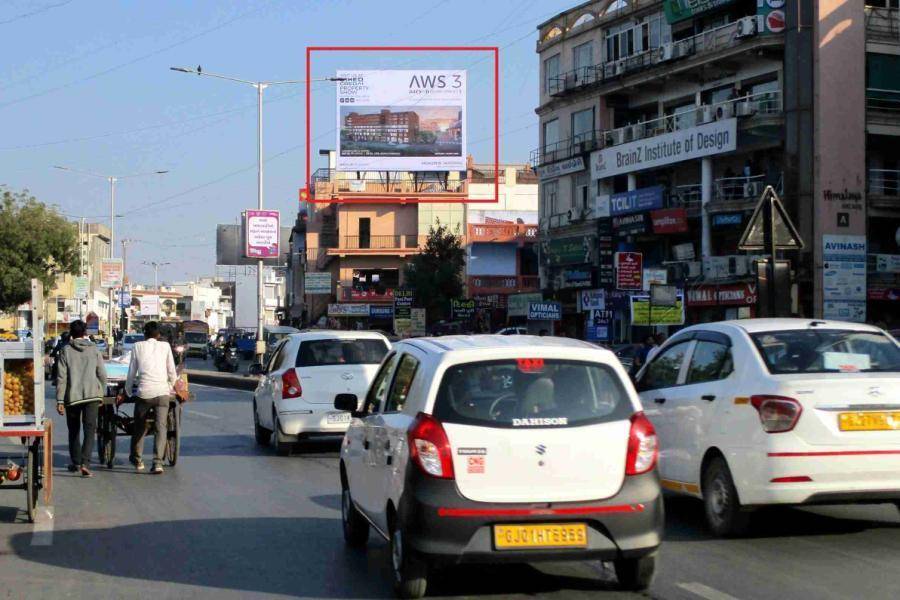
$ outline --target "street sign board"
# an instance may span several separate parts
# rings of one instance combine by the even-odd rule
[[[262,259],[277,258],[279,254],[279,237],[280,233],[279,218],[279,211],[269,210],[246,210],[245,214],[246,230],[246,239],[245,256],[249,258]]]
[[[122,259],[109,258],[101,260],[101,287],[106,288],[110,288],[121,287],[123,283],[123,263]]]
[[[82,299],[87,298],[89,290],[89,281],[88,277],[84,276],[76,276],[74,279],[74,294],[76,298],[80,298]]]
[[[616,284],[617,289],[624,290],[642,290],[643,268],[642,253],[636,252],[619,252],[615,254]]]
[[[306,272],[304,276],[304,292],[311,295],[332,294],[332,276],[330,272]]]
[[[772,186],[767,186],[761,196],[743,233],[738,246],[742,250],[767,250],[765,242],[765,230],[767,225],[771,226],[775,248],[783,250],[798,250],[803,248],[804,244],[797,230]],[[771,205],[771,224],[766,223],[766,204]]]

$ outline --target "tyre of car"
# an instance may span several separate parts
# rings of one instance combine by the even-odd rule
[[[255,439],[256,443],[261,446],[267,446],[270,444],[272,432],[261,425],[259,419],[256,403],[254,399],[253,410],[253,415]]]
[[[400,525],[395,522],[392,526],[390,537],[390,553],[395,593],[399,598],[414,599],[422,598],[425,594],[427,585],[427,564],[422,560],[409,552],[404,543],[404,534]]]
[[[273,417],[276,455],[281,456],[289,456],[293,447],[293,443],[284,439],[281,431],[281,427],[277,417]]]
[[[363,547],[367,543],[370,529],[369,523],[365,519],[359,512],[353,503],[349,488],[343,484],[341,501],[342,523],[343,533],[345,542],[348,546],[355,547]]]
[[[749,513],[742,509],[734,482],[724,457],[718,456],[709,461],[702,475],[702,492],[707,525],[716,536],[738,536],[745,532],[749,523]]]
[[[642,591],[648,589],[652,583],[655,573],[656,558],[657,552],[642,557],[621,559],[614,561],[614,568],[620,588],[629,591]]]

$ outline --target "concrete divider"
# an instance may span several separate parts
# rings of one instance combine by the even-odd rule
[[[252,391],[256,389],[258,382],[258,378],[254,376],[202,370],[186,369],[189,382],[217,387],[246,390]]]

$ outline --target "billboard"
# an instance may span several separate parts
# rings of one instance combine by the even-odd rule
[[[160,314],[159,309],[159,295],[142,295],[140,298],[140,316],[156,316]]]
[[[338,70],[335,76],[340,79],[337,91],[337,143],[336,170],[341,171],[466,171],[466,70]]]
[[[245,239],[246,244],[244,254],[248,258],[262,259],[277,258],[279,253],[279,212],[272,210],[248,210],[244,212],[246,234]]]
[[[76,276],[74,279],[74,294],[75,298],[84,299],[88,297],[89,293],[89,281],[88,277],[84,276]]]
[[[123,260],[111,258],[101,260],[101,287],[106,288],[113,288],[122,286],[123,282]]]

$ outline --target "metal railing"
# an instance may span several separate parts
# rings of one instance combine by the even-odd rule
[[[433,175],[416,176],[404,171],[394,171],[360,172],[361,177],[338,176],[338,173],[349,175],[356,172],[337,172],[333,169],[321,168],[314,172],[312,179],[315,194],[323,195],[333,193],[366,193],[375,194],[396,193],[400,194],[419,193],[465,193],[466,181]]]
[[[777,178],[768,176],[764,174],[745,176],[739,176],[715,179],[713,193],[713,200],[720,202],[755,200],[761,196],[767,185],[772,185],[778,194],[783,194],[783,173],[778,172]]]
[[[514,275],[510,276],[496,275],[469,275],[468,282],[469,293],[509,293],[523,291],[533,291],[540,289],[540,277],[537,275]]]
[[[881,117],[890,120],[900,119],[900,90],[895,90],[875,88],[866,88],[866,105],[867,111],[878,113],[869,117]]]
[[[868,7],[865,7],[866,17],[866,33],[868,38],[879,41],[900,43],[900,9],[894,8]]]
[[[892,169],[868,169],[867,193],[870,195],[889,196],[900,196],[900,170]]]
[[[603,141],[605,130],[595,130],[585,132],[564,140],[548,144],[531,151],[530,156],[530,162],[534,166],[560,161],[580,154],[604,147]]]
[[[342,236],[340,239],[340,249],[384,249],[388,250],[401,249],[414,249],[418,247],[418,236],[415,234],[402,234],[400,235],[382,235],[360,236]]]

